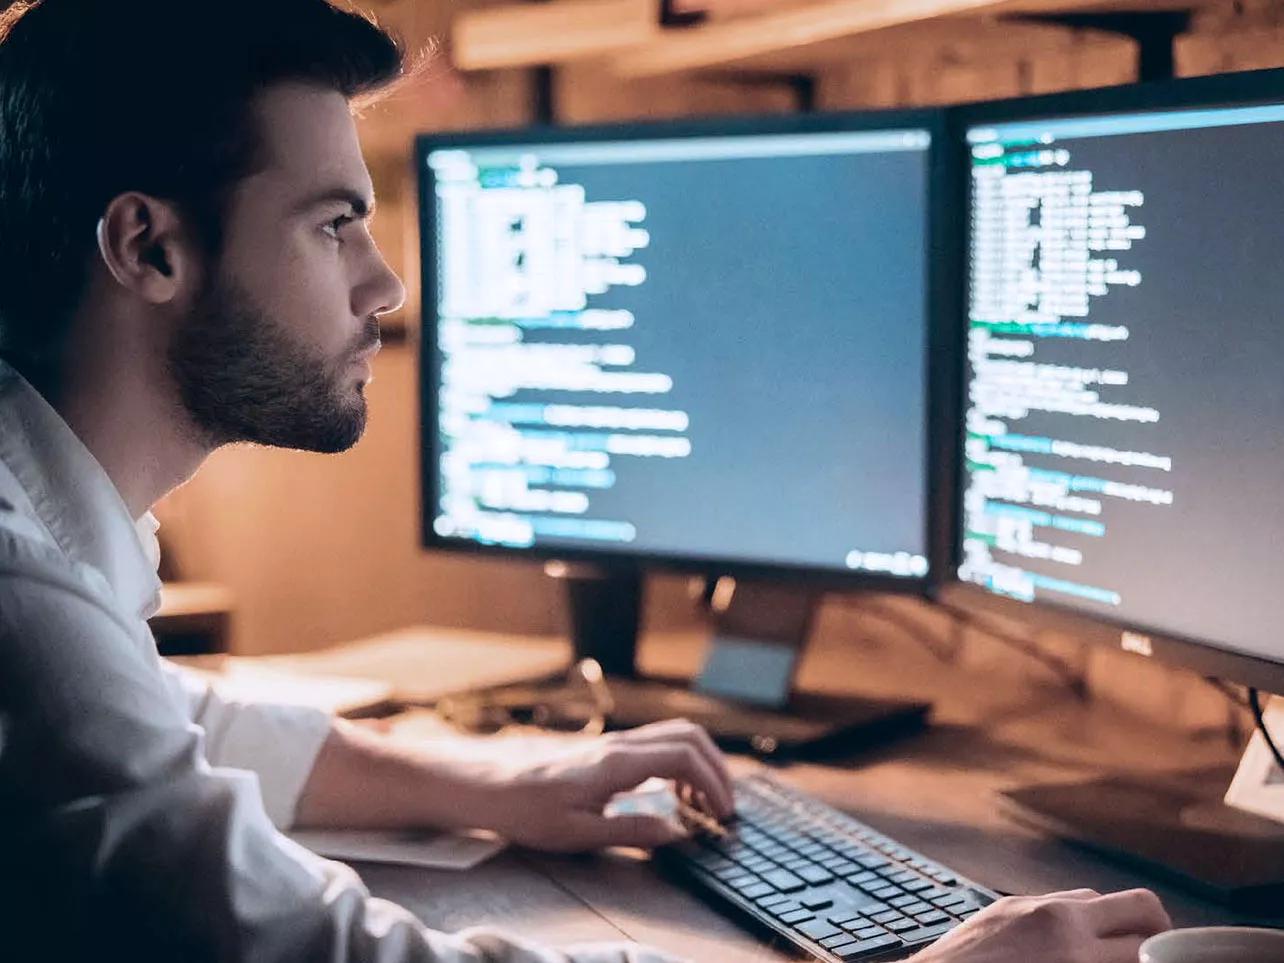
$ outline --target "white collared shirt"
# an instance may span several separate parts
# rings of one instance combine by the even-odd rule
[[[567,955],[532,947],[499,933],[476,930],[450,937],[428,930],[401,908],[371,897],[350,868],[314,856],[282,835],[330,724],[328,717],[308,709],[225,703],[204,685],[159,659],[146,621],[159,604],[154,518],[134,522],[105,471],[45,400],[8,366],[0,361],[0,959],[81,960],[110,955],[137,961],[325,961],[329,963],[555,963],[623,963],[636,957],[620,947]],[[31,955],[9,953],[29,945]]]

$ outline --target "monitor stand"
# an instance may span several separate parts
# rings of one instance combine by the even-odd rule
[[[1002,792],[1003,808],[1020,821],[1143,870],[1243,912],[1277,916],[1284,905],[1284,824],[1225,804],[1220,795],[1234,771],[1228,768],[1150,777],[1107,777],[1071,784],[1037,785]]]
[[[797,692],[793,689],[795,671],[822,595],[812,588],[720,579],[712,600],[713,632],[704,666],[693,681],[639,676],[635,667],[642,578],[637,569],[550,563],[545,571],[565,582],[575,658],[595,658],[606,673],[614,707],[607,717],[610,728],[626,728],[679,716],[702,724],[722,747],[767,756],[798,757],[841,754],[875,745],[923,728],[930,706],[918,701],[864,698]]]

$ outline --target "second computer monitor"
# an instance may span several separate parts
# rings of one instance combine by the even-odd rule
[[[974,121],[967,132],[971,156],[970,298],[961,578],[1000,595],[1094,617],[1123,629],[1123,645],[1150,655],[1152,634],[1201,644],[1186,654],[1206,670],[1265,682],[1284,677],[1280,553],[1284,542],[1284,271],[1280,267],[1284,235],[1284,101],[1162,109],[1146,104],[1141,91],[1135,108],[1070,116],[1074,98],[1042,116],[1036,106],[1009,105],[998,120]],[[1240,80],[1246,100],[1259,83],[1279,89],[1280,76]],[[1173,87],[1174,98],[1207,90],[1197,85]],[[1233,664],[1212,660],[1217,651],[1252,661]]]
[[[434,547],[492,547],[518,553],[618,556],[720,567],[746,566],[921,580],[928,574],[928,385],[931,128],[926,123],[827,121],[551,131],[420,140],[425,282],[424,419],[425,540]]]

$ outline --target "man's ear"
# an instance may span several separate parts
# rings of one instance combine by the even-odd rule
[[[196,272],[196,254],[189,231],[174,204],[140,193],[130,192],[117,196],[110,202],[97,226],[98,249],[105,265],[117,283],[148,303],[159,305],[173,301],[192,283]]]

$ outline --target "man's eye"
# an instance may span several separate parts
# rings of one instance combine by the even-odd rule
[[[329,236],[337,240],[343,227],[355,219],[350,215],[344,214],[326,223],[323,227],[323,231]]]

